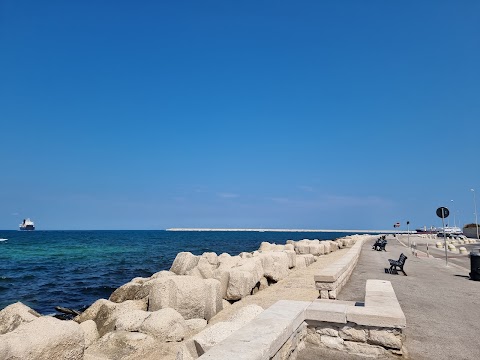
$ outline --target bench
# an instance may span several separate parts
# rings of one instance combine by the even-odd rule
[[[404,275],[407,276],[403,268],[407,257],[402,253],[399,258],[398,260],[388,259],[388,260],[390,264],[390,273],[395,272],[397,269],[403,272]]]

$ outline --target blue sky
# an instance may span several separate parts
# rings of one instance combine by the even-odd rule
[[[434,211],[439,205],[451,206],[461,224],[474,221],[473,188],[480,192],[478,157],[480,126],[480,5],[478,1],[221,1],[134,2],[130,1],[40,1],[4,0],[0,2],[0,229],[15,229],[23,217],[31,217],[40,229],[162,229],[171,227],[390,228],[394,222],[410,220],[413,226],[440,225]]]

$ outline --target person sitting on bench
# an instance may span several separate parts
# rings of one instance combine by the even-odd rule
[[[374,244],[373,243],[372,249],[379,251],[384,250],[382,251],[386,251],[385,247],[388,241],[382,238],[378,238]]]

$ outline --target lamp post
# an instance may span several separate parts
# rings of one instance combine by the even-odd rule
[[[408,220],[407,222],[407,231],[408,245],[410,248],[410,235],[409,226],[410,222]]]
[[[470,189],[473,193],[474,205],[475,213],[475,219],[476,231],[477,239],[479,239],[479,233],[478,224],[477,213],[476,202],[475,191],[472,187],[472,189]]]
[[[454,218],[454,227],[456,227],[456,218],[454,210],[454,200],[451,200],[452,206],[452,211]]]

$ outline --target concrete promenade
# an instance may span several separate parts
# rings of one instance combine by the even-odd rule
[[[391,282],[399,302],[405,314],[407,322],[405,347],[407,351],[406,358],[418,360],[429,359],[444,359],[453,360],[480,359],[480,283],[469,280],[467,264],[464,255],[461,264],[446,266],[440,251],[435,253],[438,258],[414,257],[409,249],[392,236],[388,236],[387,252],[379,252],[371,249],[372,242],[367,242],[363,247],[359,261],[350,279],[338,296],[339,300],[363,301],[365,294],[365,284],[367,279],[383,279]],[[408,276],[386,274],[383,269],[389,266],[388,258],[397,259],[402,252],[408,257],[404,268]],[[398,236],[402,242],[407,242],[407,235]],[[315,359],[305,355],[300,359]],[[479,248],[480,244],[472,247]]]

